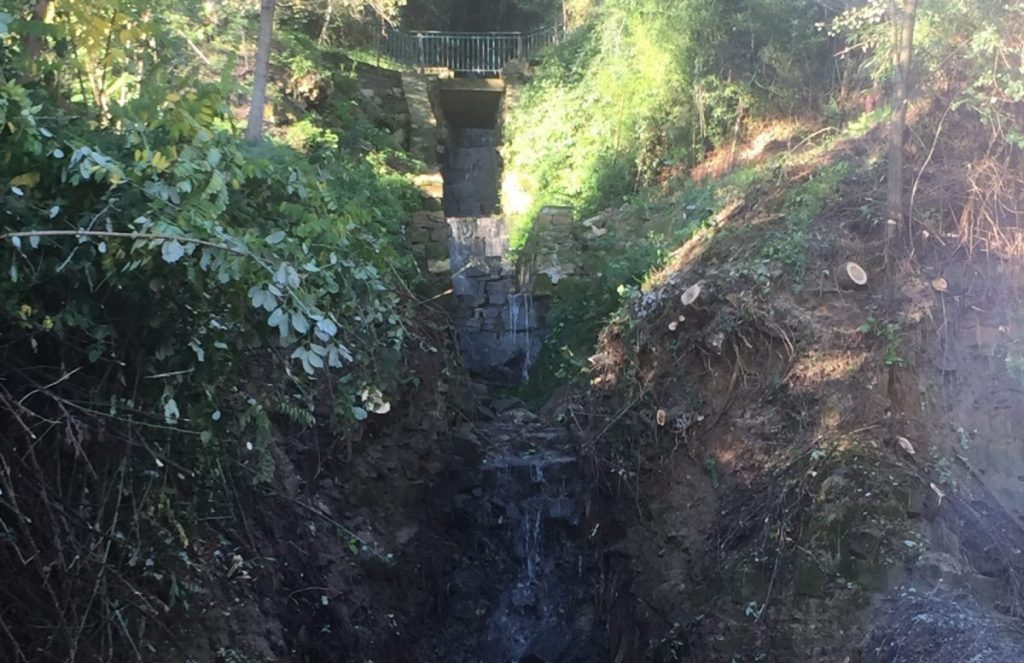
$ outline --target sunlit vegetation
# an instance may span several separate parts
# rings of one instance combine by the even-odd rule
[[[520,236],[524,236],[535,209],[547,204],[571,205],[583,217],[603,207],[616,205],[654,181],[663,166],[692,165],[710,149],[733,141],[746,119],[777,111],[793,112],[823,103],[836,76],[830,57],[835,42],[815,26],[828,17],[817,3],[750,0],[737,7],[696,2],[605,2],[577,11],[588,18],[546,61],[507,121],[506,173],[525,193],[525,200],[516,204]]]
[[[340,440],[370,416],[388,411],[393,394],[412,376],[403,373],[416,276],[400,235],[405,218],[419,203],[419,195],[400,173],[387,166],[394,145],[360,112],[338,45],[353,31],[373,32],[337,5],[331,18],[306,3],[283,3],[271,71],[268,139],[254,145],[242,139],[242,121],[250,89],[256,18],[251,4],[41,0],[10,6],[0,14],[0,333],[0,395],[5,443],[0,452],[0,567],[24,571],[0,584],[3,624],[0,655],[5,660],[122,660],[147,641],[149,618],[130,588],[137,582],[173,605],[191,601],[192,533],[204,517],[233,517],[232,495],[238,486],[266,485],[273,476],[272,432],[276,426],[329,425]],[[99,555],[95,540],[62,532],[56,513],[90,514],[84,526],[112,543]],[[94,586],[105,572],[132,579]]]
[[[782,171],[801,165],[817,170],[820,156],[841,143],[864,138],[888,122],[892,72],[892,26],[888,1],[836,4],[748,0],[737,5],[642,2],[573,3],[574,29],[541,65],[507,120],[505,206],[514,221],[514,244],[526,242],[536,210],[550,204],[572,206],[580,222],[606,208],[626,205],[613,221],[609,238],[584,259],[594,267],[586,284],[570,286],[552,302],[553,331],[537,381],[551,384],[550,369],[562,380],[584,371],[598,331],[623,301],[622,294],[637,290],[699,223],[757,187],[777,185]],[[986,138],[974,155],[1007,177],[1020,158],[1024,80],[1020,72],[1020,6],[983,0],[923,3],[916,13],[912,96],[917,124],[905,147],[932,152],[952,123]],[[781,225],[771,227],[755,255],[735,268],[766,286],[784,281],[771,276],[778,263],[796,288],[802,284],[809,242],[829,242],[829,237],[810,237],[807,228],[852,170],[846,163],[829,165],[786,193]],[[742,153],[755,133],[786,135],[782,147],[748,159]],[[691,169],[711,153],[713,165],[691,171],[705,183],[687,182]],[[885,210],[865,207],[875,224],[884,221]],[[772,131],[772,127],[799,126],[797,132]],[[590,303],[581,317],[578,301]],[[1013,241],[997,230],[1003,244]],[[900,182],[909,192],[914,182]]]

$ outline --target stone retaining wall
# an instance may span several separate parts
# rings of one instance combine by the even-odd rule
[[[531,294],[520,289],[517,266],[508,257],[509,239],[507,223],[502,217],[451,218],[447,220],[452,232],[449,247],[450,264],[455,297],[452,306],[452,316],[458,331],[464,363],[469,370],[490,379],[501,382],[517,382],[524,379],[531,363],[537,356],[543,337],[539,322],[542,313]]]
[[[577,233],[579,229],[570,207],[552,207],[541,208],[531,229],[529,238],[522,253],[524,279],[531,291],[537,296],[551,296],[559,283],[568,277],[580,276],[579,257],[583,247]]]
[[[446,217],[440,212],[420,212],[414,215],[407,231],[407,237],[422,269],[436,279],[439,292],[448,287],[453,291],[447,305],[458,334],[464,365],[472,372],[487,379],[507,383],[521,382],[539,353],[545,334],[544,320],[551,296],[565,279],[582,275],[577,262],[583,243],[576,235],[581,231],[568,208],[550,207],[541,211],[534,225],[529,242],[516,263],[509,258],[509,228],[503,217]]]

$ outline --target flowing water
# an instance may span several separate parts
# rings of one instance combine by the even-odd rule
[[[570,439],[563,428],[519,423],[492,423],[479,426],[479,434],[488,449],[478,471],[468,481],[456,499],[449,534],[461,551],[451,581],[444,628],[433,641],[432,653],[437,660],[455,663],[517,663],[524,661],[552,663],[578,663],[602,660],[593,646],[594,598],[585,546],[584,479]]]
[[[595,602],[586,543],[585,482],[575,447],[566,429],[535,424],[526,412],[509,413],[505,420],[477,424],[472,444],[483,453],[479,464],[453,478],[459,487],[439,526],[457,554],[447,562],[439,604],[440,629],[409,659],[452,663],[587,663],[604,660],[594,643]],[[463,363],[469,372],[493,382],[525,383],[542,341],[537,302],[520,280],[516,264],[509,259],[509,232],[504,218],[494,216],[500,160],[495,129],[452,128],[445,165],[445,212],[451,231],[449,254],[454,296],[451,315],[458,334]]]
[[[533,339],[531,339],[531,330],[536,326],[532,294],[528,292],[511,293],[508,298],[508,316],[513,345],[522,349],[522,360],[521,378],[523,382],[528,381],[530,368],[532,367],[534,355]]]

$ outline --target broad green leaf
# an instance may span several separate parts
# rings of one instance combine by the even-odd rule
[[[282,263],[275,272],[274,277],[274,282],[281,285],[286,285],[288,278],[288,274],[287,270],[288,266],[287,263]]]
[[[357,421],[362,421],[367,419],[368,415],[367,411],[361,407],[353,406],[351,410],[354,417]]]
[[[286,237],[286,233],[283,231],[277,231],[265,237],[265,241],[270,245],[274,245],[278,244],[283,241]]]
[[[174,263],[181,259],[185,252],[184,246],[176,240],[170,240],[168,241],[164,241],[161,248],[161,252],[163,260],[168,263]]]
[[[327,318],[324,318],[317,322],[317,330],[324,336],[331,339],[337,332],[337,327],[333,321]]]

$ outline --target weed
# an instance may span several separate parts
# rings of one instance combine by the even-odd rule
[[[884,341],[883,363],[887,366],[903,366],[905,362],[900,353],[902,338],[901,326],[897,323],[880,321],[871,315],[857,330],[863,335]]]
[[[719,480],[719,471],[717,459],[709,457],[704,460],[703,467],[704,471],[708,474],[711,479],[713,487],[717,489],[720,485]]]
[[[824,168],[816,174],[789,192],[786,198],[784,209],[786,220],[785,227],[780,231],[773,234],[766,243],[761,253],[761,258],[778,262],[782,265],[797,286],[801,284],[803,280],[810,240],[810,224],[823,210],[849,172],[849,164],[841,161]]]

